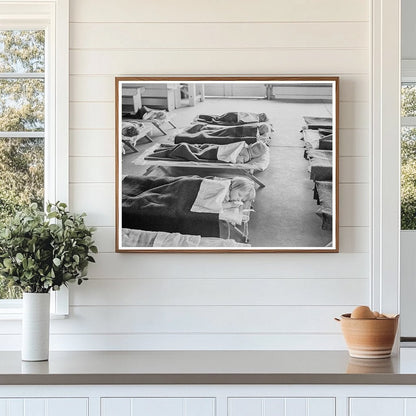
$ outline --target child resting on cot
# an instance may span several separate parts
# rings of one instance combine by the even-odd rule
[[[184,129],[182,134],[191,134],[195,133],[204,132],[212,136],[219,137],[256,137],[259,135],[264,135],[271,132],[270,126],[264,123],[256,125],[223,126],[213,125],[198,123]]]
[[[202,114],[196,117],[196,121],[198,121],[215,124],[230,125],[236,125],[243,124],[264,122],[268,120],[268,116],[264,113],[260,113],[234,112],[228,112],[221,115],[206,115]]]
[[[254,201],[256,193],[255,188],[254,182],[247,178],[242,177],[238,177],[231,180],[230,190],[228,200],[228,202],[235,202],[239,203],[239,202],[243,203],[247,201]]]
[[[138,119],[145,120],[154,120],[158,121],[167,119],[167,113],[165,110],[161,110],[153,109],[149,107],[143,106],[136,113],[133,117]]]
[[[231,163],[247,163],[252,160],[260,157],[267,153],[268,149],[266,145],[262,142],[258,142],[248,145],[243,141],[224,145],[211,144],[193,145],[186,143],[182,143],[174,145],[163,144],[146,158],[151,159],[162,159],[167,158],[176,160],[199,161],[219,161]]]
[[[251,208],[243,208],[244,204],[248,202],[254,201],[256,194],[254,182],[247,178],[243,177],[236,177],[232,179],[214,178],[204,178],[201,184],[197,196],[191,209],[192,212],[219,213],[222,217],[220,218],[230,220],[231,222],[240,223],[251,210]]]

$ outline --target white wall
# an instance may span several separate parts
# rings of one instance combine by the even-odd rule
[[[90,268],[90,280],[70,293],[70,319],[52,322],[52,347],[60,349],[230,349],[263,349],[344,348],[344,343],[333,317],[351,310],[356,304],[369,304],[369,150],[370,144],[369,121],[370,31],[369,0],[314,0],[215,1],[200,3],[189,0],[168,1],[121,0],[117,1],[70,0],[70,203],[73,210],[87,212],[90,224],[99,227],[96,234],[100,251],[96,265]],[[340,254],[114,254],[114,77],[125,75],[165,75],[340,75]],[[10,331],[9,342],[18,339],[19,326],[5,323],[4,331]]]

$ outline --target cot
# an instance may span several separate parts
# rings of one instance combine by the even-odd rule
[[[122,182],[122,228],[136,229],[146,231],[176,233],[206,237],[213,237],[220,238],[220,220],[228,225],[228,240],[233,230],[246,244],[248,240],[248,223],[250,219],[251,206],[254,200],[248,200],[237,206],[230,206],[226,203],[225,198],[227,191],[235,179],[228,180],[216,178],[215,182],[222,181],[224,194],[218,203],[216,209],[203,209],[199,206],[195,207],[196,201],[204,200],[206,196],[201,194],[206,188],[202,185],[211,179],[194,176],[167,177],[133,176],[125,176]]]
[[[194,235],[175,233],[148,231],[124,228],[122,230],[122,247],[151,247],[156,248],[165,247],[163,248],[170,247],[175,248],[179,247],[184,248],[218,248],[222,247],[229,248],[233,247],[246,248],[252,246],[249,244],[241,243],[229,238],[205,237]]]
[[[227,126],[234,126],[238,125],[258,123],[267,122],[269,117],[264,113],[237,112],[229,112],[219,115],[205,115],[201,114],[195,117],[194,122],[211,124]]]
[[[143,152],[133,163],[139,166],[159,166],[192,168],[196,169],[200,168],[213,169],[226,169],[226,170],[236,174],[240,174],[249,178],[262,188],[266,185],[254,175],[255,172],[264,171],[269,166],[270,160],[270,150],[267,149],[266,153],[258,158],[253,159],[247,163],[232,163],[216,161],[198,161],[178,160],[166,158],[155,158],[150,156],[155,152],[155,150],[160,148],[160,145],[156,144]]]
[[[333,161],[333,155],[332,151],[314,149],[308,152],[308,159],[309,163],[310,179],[316,181],[332,181]]]
[[[306,116],[302,117],[304,118],[305,125],[304,129],[311,129],[315,130],[324,129],[328,129],[326,130],[332,129],[332,123],[333,125],[332,117],[319,117]]]
[[[123,121],[122,123],[121,138],[123,146],[123,155],[125,152],[125,147],[129,148],[134,152],[138,152],[135,146],[138,140],[145,137],[148,141],[152,142],[150,135],[152,127],[136,120],[132,120],[130,121]]]

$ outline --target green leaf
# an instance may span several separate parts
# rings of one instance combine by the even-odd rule
[[[55,265],[55,266],[59,267],[61,264],[61,260],[59,258],[55,258],[54,257],[53,262]]]

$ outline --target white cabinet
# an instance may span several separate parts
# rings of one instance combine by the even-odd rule
[[[215,398],[101,398],[101,416],[211,416],[215,415]]]
[[[0,399],[0,416],[81,416],[88,416],[88,398],[21,398],[17,399],[11,398]]]
[[[416,398],[350,398],[350,409],[349,416],[412,416],[416,415]]]
[[[228,416],[335,416],[335,398],[228,398]]]

